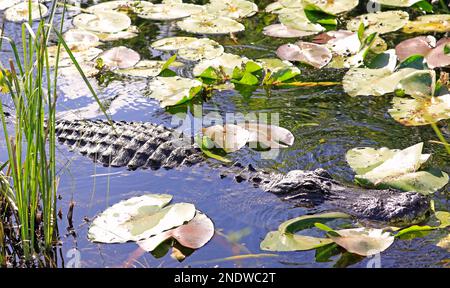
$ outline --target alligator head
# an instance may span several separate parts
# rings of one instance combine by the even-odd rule
[[[337,210],[347,213],[363,221],[370,219],[370,222],[374,223],[378,222],[387,223],[394,226],[400,226],[423,222],[430,215],[430,202],[429,198],[421,194],[414,192],[403,192],[392,189],[379,190],[354,187],[341,184],[332,178],[328,172],[322,169],[318,169],[314,171],[307,171],[297,170],[291,171],[285,175],[280,174],[270,175],[271,181],[263,185],[263,189],[269,192],[280,195],[283,199],[294,201],[302,206],[310,206],[322,204],[331,205],[331,207],[339,207]]]

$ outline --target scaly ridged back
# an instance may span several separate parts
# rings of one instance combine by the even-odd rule
[[[204,160],[200,149],[195,147],[183,139],[183,135],[177,134],[174,130],[148,123],[126,122],[113,122],[114,129],[110,126],[109,122],[102,120],[76,120],[72,121],[62,120],[56,120],[56,135],[59,142],[68,146],[73,150],[79,151],[81,154],[86,155],[105,166],[120,167],[127,167],[133,170],[140,168],[160,169],[160,167],[167,168],[174,168],[181,165],[191,165],[200,162]]]

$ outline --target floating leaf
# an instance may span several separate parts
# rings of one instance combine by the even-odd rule
[[[182,30],[188,32],[198,34],[224,34],[240,32],[245,30],[245,26],[238,22],[230,18],[224,17],[215,17],[211,15],[195,15],[178,22],[177,23],[178,27]]]
[[[140,59],[140,55],[132,49],[127,48],[123,46],[119,46],[110,49],[104,52],[97,57],[101,58],[105,66],[112,70],[119,69],[126,69],[132,67],[138,63]]]
[[[244,64],[249,61],[247,58],[232,54],[227,53],[223,53],[222,55],[216,58],[212,59],[207,59],[203,60],[194,67],[193,71],[194,75],[198,77],[204,73],[207,69],[211,67],[215,69],[220,69],[224,71],[222,72],[230,78],[232,74],[236,67],[240,68]]]
[[[432,36],[420,36],[405,40],[398,44],[395,49],[397,54],[398,58],[401,62],[413,55],[421,55],[425,57],[436,45],[436,39]]]
[[[100,49],[93,47],[88,47],[90,48],[79,50],[73,50],[71,51],[77,62],[82,63],[86,63],[91,62],[99,55],[104,51]],[[60,48],[59,67],[65,67],[72,66],[73,62],[69,55],[64,48]],[[49,56],[49,65],[53,67],[56,63],[56,59],[58,48],[58,46],[49,46],[47,49]]]
[[[440,247],[447,250],[448,251],[450,251],[450,234],[445,237],[441,239],[440,240],[436,245],[439,247]]]
[[[278,231],[269,232],[261,243],[260,248],[267,251],[299,251],[310,250],[330,244],[332,240],[325,238],[321,238],[299,235],[295,235],[298,231],[311,228],[317,223],[323,223],[340,218],[347,218],[351,217],[346,214],[335,212],[331,212],[329,213],[325,213],[313,215],[308,215],[302,216],[286,221],[279,226]]]
[[[76,29],[71,29],[64,33],[63,37],[68,46],[73,50],[82,50],[86,49],[100,45],[99,39],[97,35],[93,33],[84,30]]]
[[[410,240],[419,237],[423,237],[429,234],[429,232],[436,229],[436,227],[432,227],[427,225],[423,226],[414,225],[409,227],[408,227],[399,231],[395,236],[397,238],[404,240]]]
[[[307,32],[321,32],[325,30],[325,28],[319,24],[314,23],[309,20],[303,9],[291,8],[286,8],[279,11],[279,15],[278,17],[280,22],[286,26],[290,28]]]
[[[424,98],[426,99],[413,99],[394,97],[392,101],[393,105],[389,112],[392,117],[397,121],[406,126],[416,126],[427,125],[438,122],[438,121],[450,118],[450,95],[448,94],[443,96]]]
[[[0,0],[0,11],[4,10],[19,3],[24,0]]]
[[[365,29],[364,35],[368,36],[373,33],[384,34],[396,31],[404,27],[408,23],[409,17],[409,13],[402,11],[387,11],[381,12],[372,13],[361,15],[349,21],[347,25],[347,29],[353,31],[358,31],[361,23],[364,25]]]
[[[190,43],[188,47],[183,47],[178,50],[178,56],[183,59],[192,61],[196,61],[204,59],[212,59],[216,58],[220,56],[224,53],[224,47],[215,41],[207,38],[197,39],[197,40]]]
[[[396,53],[394,49],[391,49],[376,55],[367,66],[372,69],[387,69],[393,72],[397,67],[397,57]]]
[[[359,0],[337,0],[333,1],[313,0],[305,0],[303,1],[304,5],[308,5],[309,8],[314,7],[312,8],[318,9],[326,13],[333,15],[341,14],[342,13],[347,12],[353,9],[359,4]]]
[[[369,147],[364,147],[362,148],[356,148],[349,150],[346,154],[346,160],[350,167],[358,174],[364,174],[372,170],[390,158],[392,158],[400,150],[394,149],[389,149],[385,147],[377,149]]]
[[[424,1],[422,0],[372,0],[372,2],[387,6],[394,7],[410,7],[419,2]]]
[[[421,166],[429,159],[430,154],[422,154],[423,142],[402,150],[390,150],[386,148],[382,148],[377,150],[370,148],[358,148],[349,151],[346,156],[347,160],[352,168],[359,174],[355,176],[355,180],[360,184],[371,187],[384,188],[393,188],[405,191],[415,191],[424,194],[430,194],[440,189],[448,183],[449,179],[448,174],[436,169],[429,169],[425,171],[418,171]],[[368,163],[363,163],[365,159]]]
[[[97,12],[94,14],[80,14],[75,17],[72,23],[77,27],[81,29],[102,33],[116,33],[125,30],[130,27],[131,23],[131,19],[126,15],[118,12],[109,11]]]
[[[167,37],[169,38],[164,38],[156,41],[151,44],[151,47],[158,50],[163,51],[174,51],[178,50],[182,48],[189,47],[190,44],[198,40],[198,38],[190,37]]]
[[[172,77],[157,77],[149,83],[149,88],[151,92],[150,97],[159,100],[161,107],[172,106],[180,104],[190,100],[198,94],[202,89],[202,82],[194,79],[185,78],[177,76]]]
[[[107,209],[94,219],[88,231],[88,239],[94,242],[109,243],[124,243],[130,241],[136,241],[149,238],[150,237],[172,228],[177,227],[194,218],[196,209],[193,204],[182,203],[166,206],[171,200],[172,196],[164,194],[149,194],[122,201],[114,205]]]
[[[449,227],[450,225],[450,212],[442,211],[436,211],[434,215],[439,220],[440,224],[438,227],[439,229],[443,229]]]
[[[139,62],[134,66],[130,68],[126,69],[119,69],[114,72],[120,75],[135,77],[142,77],[149,78],[158,76],[162,71],[163,66],[166,62],[164,61],[148,60],[144,60]],[[170,64],[170,67],[181,67],[184,65],[179,62],[174,62]]]
[[[119,0],[117,1],[110,1],[101,3],[91,6],[86,9],[89,13],[93,13],[106,11],[125,12],[131,11],[137,13],[144,8],[149,7],[153,5],[153,3],[146,1],[138,0],[132,1],[134,0]]]
[[[432,33],[436,32],[439,33],[443,33],[450,32],[450,24],[449,26],[450,18],[450,14],[434,14],[432,15],[426,15],[418,17],[413,21],[409,21],[403,28],[403,32],[408,33]]]
[[[259,123],[251,123],[250,122],[237,124],[241,127],[245,129],[250,132],[248,139],[248,143],[259,143],[268,148],[284,148],[293,145],[295,139],[293,134],[288,130],[284,128],[274,125],[270,125]]]
[[[210,3],[206,5],[206,9],[207,13],[213,15],[222,16],[234,19],[238,19],[253,16],[258,10],[258,6],[254,3],[249,1],[243,0],[210,0]]]
[[[284,38],[296,38],[308,36],[316,34],[318,32],[310,31],[304,31],[291,28],[283,24],[274,24],[264,27],[263,32],[264,35],[273,37]]]
[[[25,22],[29,20],[29,1],[23,2],[10,7],[4,12],[4,16],[8,21],[15,22]],[[31,19],[34,21],[46,17],[48,13],[48,10],[46,6],[40,3],[32,2],[31,5]]]
[[[250,133],[245,129],[239,126],[231,124],[224,125],[217,125],[202,129],[203,134],[212,140],[218,147],[223,149],[224,151],[228,153],[237,151],[246,145],[250,137]]]
[[[343,87],[346,93],[351,96],[366,96],[370,95],[375,96],[381,96],[395,91],[400,81],[418,70],[410,68],[401,69],[395,72],[385,68],[381,69],[352,68],[345,75],[343,79]]]
[[[402,91],[402,94],[410,95],[414,98],[428,98],[434,94],[436,87],[436,72],[433,70],[419,70],[412,73],[406,77],[401,80],[400,81],[396,89],[398,91]]]
[[[426,59],[427,63],[430,68],[442,67],[446,67],[450,65],[450,54],[445,51],[446,49],[450,43],[450,38],[443,38],[437,42],[437,46],[433,49],[426,55]],[[450,26],[450,22],[449,20],[449,24]]]
[[[332,59],[332,55],[330,51],[327,47],[320,45],[312,43],[300,41],[294,44],[287,44],[283,45],[277,49],[277,54],[281,59],[291,61],[296,61],[304,63],[312,66],[316,68],[321,68],[327,65]]]
[[[156,4],[149,6],[145,7],[138,12],[138,16],[141,18],[153,20],[166,21],[176,20],[188,17],[192,15],[197,14],[204,12],[205,8],[202,6],[193,4],[181,3],[176,3],[172,4]]]
[[[131,26],[124,31],[120,31],[115,33],[99,33],[94,32],[101,41],[106,42],[121,40],[124,40],[133,38],[137,36],[139,31],[138,30],[136,26]]]
[[[331,31],[323,33],[315,37],[313,41],[317,44],[324,44],[335,54],[343,56],[347,56],[355,54],[360,51],[361,43],[357,33],[351,31],[343,30],[336,31]]]
[[[339,230],[333,231],[339,235],[338,237],[330,235],[329,236],[334,242],[351,253],[357,254],[363,256],[369,256],[377,254],[382,252],[389,248],[393,243],[395,239],[389,232],[385,232],[381,229],[361,228],[357,228],[353,229],[349,229]]]
[[[197,211],[194,218],[187,223],[149,238],[138,242],[138,245],[143,249],[148,252],[155,250],[160,244],[169,239],[172,238],[178,241],[178,243],[185,247],[192,249],[198,249],[202,247],[211,240],[214,234],[214,224],[207,216],[199,211]]]

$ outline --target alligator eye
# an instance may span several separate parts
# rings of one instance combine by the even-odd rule
[[[315,190],[317,189],[317,185],[313,182],[311,181],[307,181],[305,182],[300,186],[304,189],[309,190]]]

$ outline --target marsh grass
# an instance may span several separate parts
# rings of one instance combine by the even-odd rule
[[[49,64],[49,52],[47,48],[50,35],[55,32],[58,40],[58,46],[55,63],[59,63],[60,51],[65,48],[98,103],[101,103],[61,35],[66,8],[62,8],[61,24],[54,28],[54,20],[58,4],[56,0],[50,3],[49,14],[46,19],[42,18],[33,23],[30,11],[28,22],[22,24],[21,28],[22,36],[22,50],[21,55],[16,43],[5,35],[0,36],[0,48],[8,42],[13,52],[13,58],[6,64],[0,62],[0,87],[12,101],[14,108],[14,132],[9,132],[7,128],[3,105],[0,101],[0,114],[8,155],[7,177],[12,188],[12,195],[6,195],[5,191],[10,189],[2,189],[2,196],[8,200],[10,207],[15,207],[13,211],[15,222],[17,226],[17,237],[20,241],[21,258],[25,261],[26,265],[49,260],[45,253],[50,252],[58,241],[56,211],[56,198],[59,180],[56,170],[56,156],[55,117],[56,113],[58,64],[53,67]],[[5,259],[4,247],[6,238],[3,232],[3,227],[0,227],[0,265]],[[28,1],[31,9],[31,0]]]

